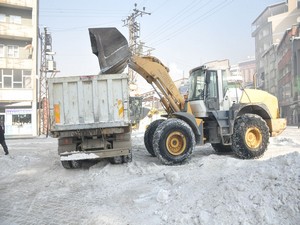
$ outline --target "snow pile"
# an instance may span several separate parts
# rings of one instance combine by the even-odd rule
[[[143,144],[143,134],[138,132],[133,133],[133,162],[121,165],[113,165],[104,160],[97,163],[87,162],[84,169],[76,170],[66,170],[61,166],[57,152],[57,139],[49,139],[8,140],[7,143],[11,151],[10,157],[0,155],[0,224],[83,224],[87,225],[102,224],[106,225],[175,224],[300,224],[300,130],[290,127],[281,136],[271,139],[269,148],[264,157],[258,160],[240,160],[231,155],[216,155],[210,145],[198,147],[193,154],[191,160],[184,165],[168,166],[161,165],[157,159],[149,156]]]

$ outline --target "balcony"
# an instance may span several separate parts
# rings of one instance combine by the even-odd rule
[[[27,26],[15,24],[7,23],[0,23],[0,39],[1,37],[3,38],[23,40],[30,40],[33,38],[34,34],[33,29],[31,26]]]
[[[33,99],[33,90],[31,89],[0,89],[0,97],[3,102],[8,101],[8,102],[15,101],[32,101]]]
[[[0,68],[5,68],[22,69],[26,69],[30,70],[34,67],[32,67],[33,63],[32,59],[24,59],[6,58],[0,58]]]
[[[8,6],[8,7],[21,8],[32,8],[33,6],[33,0],[0,0],[0,5],[2,4]]]

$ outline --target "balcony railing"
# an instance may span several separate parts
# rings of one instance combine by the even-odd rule
[[[32,26],[27,26],[15,24],[7,23],[0,23],[0,37],[3,36],[10,38],[15,37],[13,38],[26,39],[30,40],[34,35]]]
[[[23,7],[32,8],[33,6],[33,0],[0,0],[0,4],[12,5],[10,6],[14,7]]]

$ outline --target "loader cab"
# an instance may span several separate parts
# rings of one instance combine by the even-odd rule
[[[224,72],[221,70],[212,70],[208,69],[204,66],[200,66],[190,71],[189,85],[189,93],[188,100],[192,109],[193,113],[196,117],[209,117],[209,112],[214,111],[220,110],[220,99],[223,99],[223,94],[225,86],[224,85]]]

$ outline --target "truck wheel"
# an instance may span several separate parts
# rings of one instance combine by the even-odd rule
[[[224,145],[220,143],[213,143],[211,144],[216,153],[221,154],[232,152],[232,148],[231,145]]]
[[[253,114],[245,114],[236,119],[234,129],[232,140],[232,149],[235,154],[239,157],[243,159],[249,159],[258,158],[262,156],[267,149],[269,141],[269,129],[266,123],[260,116]]]
[[[133,162],[132,161],[132,153],[131,151],[129,155],[122,156],[123,160],[122,158],[123,163]]]
[[[144,143],[147,150],[150,155],[154,157],[156,156],[154,151],[153,148],[153,136],[155,132],[155,131],[160,124],[164,121],[166,121],[163,119],[160,119],[153,121],[147,128],[144,134]]]
[[[188,159],[192,153],[192,152],[195,147],[195,136],[190,126],[182,120],[174,118],[163,121],[160,125],[159,125],[154,134],[153,139],[153,148],[156,155],[160,160],[164,164],[168,165],[177,164],[181,163]]]
[[[109,158],[110,163],[113,164],[122,164],[123,162],[123,157],[121,156],[117,156]]]
[[[62,166],[66,169],[71,169],[72,167],[71,162],[69,161],[61,161]]]
[[[70,161],[70,163],[72,167],[72,168],[77,169],[81,168],[82,166],[82,161],[78,160],[74,160]]]

